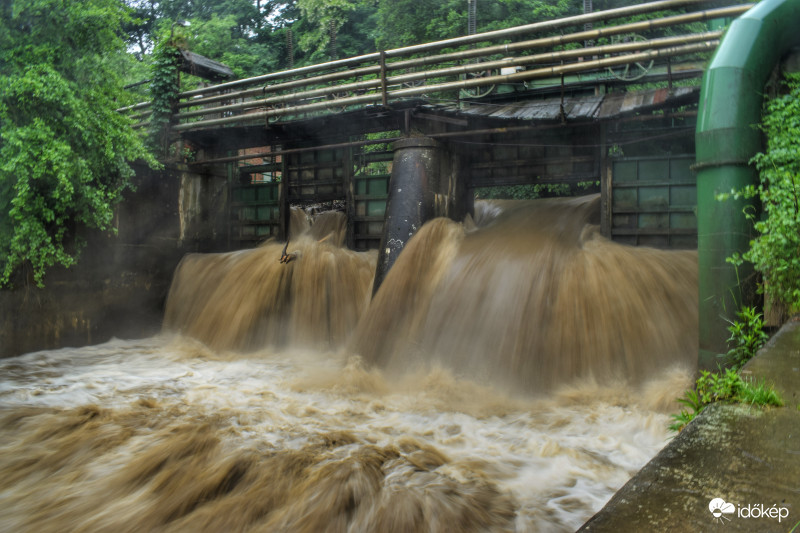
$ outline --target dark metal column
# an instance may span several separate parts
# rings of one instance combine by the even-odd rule
[[[417,137],[400,140],[392,145],[394,154],[384,223],[384,231],[380,246],[373,290],[375,294],[407,242],[427,220],[435,216],[435,195],[438,185],[443,152],[441,145],[431,138],[423,137]]]

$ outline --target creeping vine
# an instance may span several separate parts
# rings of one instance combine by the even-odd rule
[[[150,87],[151,101],[151,113],[149,131],[150,144],[154,151],[162,156],[167,154],[169,139],[169,127],[175,108],[180,90],[179,67],[181,55],[180,50],[180,38],[176,38],[172,32],[169,37],[162,40],[155,46],[152,57],[152,79]]]

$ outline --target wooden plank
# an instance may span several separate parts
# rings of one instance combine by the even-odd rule
[[[611,228],[612,235],[618,236],[661,235],[667,236],[672,235],[696,235],[697,231],[696,229],[688,228]]]
[[[665,207],[614,207],[612,214],[640,214],[663,213],[694,213],[696,207],[692,206],[669,206]]]
[[[486,162],[474,162],[470,164],[471,168],[476,169],[513,167],[536,166],[541,166],[561,164],[582,163],[588,163],[595,162],[596,158],[593,154],[592,156],[578,156],[572,157],[520,159],[508,160],[497,160]]]
[[[181,50],[182,59],[179,68],[180,71],[213,81],[221,81],[235,77],[231,68],[224,64],[210,59],[198,54],[185,50]]]
[[[661,180],[657,181],[639,180],[634,181],[622,181],[614,184],[615,188],[630,188],[668,186],[696,186],[696,181],[675,181]]]

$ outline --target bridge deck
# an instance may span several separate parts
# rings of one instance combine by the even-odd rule
[[[197,176],[217,176],[230,216],[220,227],[230,235],[231,246],[286,235],[289,205],[326,204],[347,210],[351,224],[347,244],[358,249],[376,246],[380,236],[392,159],[391,142],[422,134],[444,144],[465,190],[511,185],[596,186],[603,190],[605,233],[635,244],[693,246],[691,194],[672,185],[693,179],[683,159],[693,156],[692,123],[704,62],[717,45],[726,19],[743,13],[751,4],[722,7],[709,0],[662,0],[656,2],[365,55],[182,92],[171,125],[173,137],[185,146],[179,153],[191,153],[190,167]],[[125,109],[146,124],[148,102]],[[630,175],[628,182],[614,192],[612,176],[616,170]],[[621,164],[620,158],[656,158],[659,162]],[[632,16],[660,12],[647,20],[627,22]],[[674,213],[670,196],[682,198]]]
[[[737,16],[752,5],[748,4],[702,10],[696,8],[718,5],[708,0],[662,0],[656,2],[533,24],[470,36],[386,51],[234,81],[181,93],[172,130],[182,132],[231,125],[265,125],[277,122],[301,121],[320,114],[339,113],[349,110],[401,106],[409,99],[462,102],[490,97],[523,98],[530,95],[589,86],[605,92],[610,89],[667,79],[671,82],[702,72],[700,64],[717,45],[725,18]],[[670,9],[672,14],[638,22],[619,23],[620,19]],[[126,109],[142,119],[147,119],[149,103],[145,102]],[[706,30],[699,31],[698,23],[706,23]],[[592,30],[585,30],[585,24],[593,24]]]

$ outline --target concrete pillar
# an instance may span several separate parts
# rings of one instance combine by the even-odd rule
[[[385,215],[383,236],[381,240],[373,290],[375,294],[408,240],[413,236],[426,221],[442,213],[437,213],[437,206],[447,205],[448,201],[441,202],[440,185],[449,182],[447,170],[449,159],[442,145],[433,139],[424,137],[411,137],[392,144],[394,155]]]
[[[180,182],[180,189],[178,195],[179,245],[185,249],[198,252],[214,252],[227,248],[228,219],[228,178],[225,168],[203,166],[199,168],[177,163],[173,168]]]

